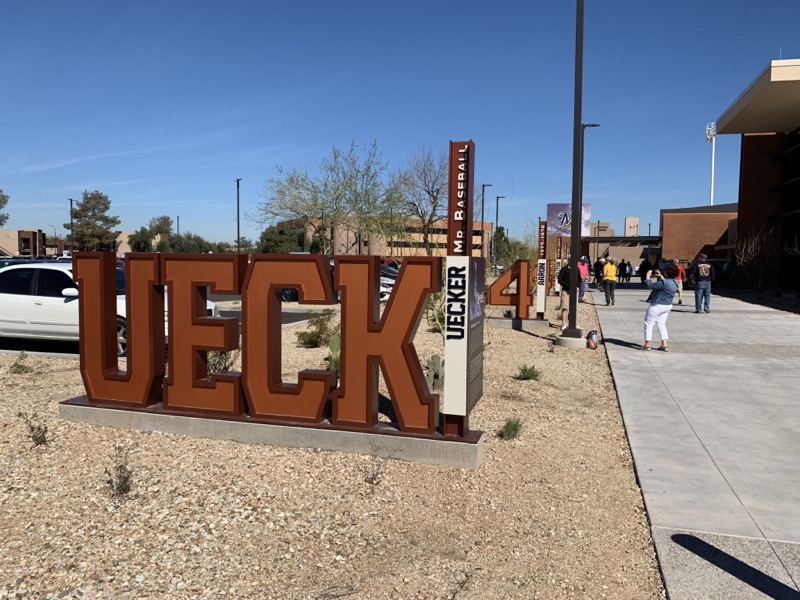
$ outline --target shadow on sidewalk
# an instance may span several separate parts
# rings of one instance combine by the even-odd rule
[[[771,598],[785,600],[800,600],[800,592],[792,588],[710,544],[692,535],[682,534],[676,534],[670,537],[674,542],[717,567],[756,589]]]
[[[624,340],[613,338],[603,338],[602,343],[609,345],[613,345],[628,348],[639,349],[642,345],[639,343],[635,343]]]

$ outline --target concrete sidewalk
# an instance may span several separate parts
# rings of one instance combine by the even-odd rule
[[[669,353],[658,351],[659,337],[654,330],[652,352],[642,351],[646,289],[637,283],[616,291],[616,306],[606,306],[601,294],[592,289],[625,425],[670,600],[769,598],[800,598],[800,392],[800,316],[713,295],[710,314],[695,314],[693,291],[684,294],[684,306],[675,305],[668,319]]]

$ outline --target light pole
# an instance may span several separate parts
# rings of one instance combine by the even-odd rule
[[[497,276],[497,248],[495,240],[499,225],[499,200],[505,198],[505,196],[496,196],[496,215],[494,227],[494,232],[495,232],[492,236],[492,255],[494,267],[494,275]]]
[[[574,90],[573,153],[572,207],[571,230],[571,240],[569,261],[570,269],[570,286],[568,316],[568,326],[562,332],[561,338],[582,338],[582,330],[576,326],[579,275],[577,264],[580,253],[582,215],[581,196],[582,174],[582,140],[585,127],[582,122],[582,87],[583,53],[584,9],[584,0],[577,0],[576,5],[575,77]]]
[[[71,257],[74,247],[74,224],[73,203],[73,199],[69,197],[70,207],[70,255]]]
[[[56,229],[54,225],[47,225],[47,226],[52,228],[54,233],[54,241],[58,240],[57,239],[57,236]],[[56,242],[56,250],[55,254],[59,253],[58,252],[58,245]]]
[[[485,243],[484,236],[484,200],[485,188],[493,186],[491,184],[481,184],[481,257],[485,259],[485,254],[484,247]]]
[[[236,197],[237,225],[237,234],[236,238],[237,254],[240,253],[240,214],[239,210],[240,204],[240,184],[241,178],[236,178]]]
[[[713,206],[714,202],[714,181],[715,159],[715,149],[716,127],[716,122],[707,123],[706,132],[706,141],[711,143],[712,152],[711,161],[711,172],[710,195],[710,206]]]

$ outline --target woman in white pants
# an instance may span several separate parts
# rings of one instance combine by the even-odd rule
[[[666,279],[659,270],[647,272],[645,284],[651,291],[647,299],[648,306],[644,319],[644,344],[641,349],[647,351],[652,350],[651,345],[653,326],[657,327],[661,340],[659,350],[668,351],[668,334],[666,324],[668,316],[672,308],[674,297],[678,290],[678,285],[675,279],[679,272],[678,267],[673,263],[669,263],[665,269]],[[656,279],[651,279],[652,274]]]

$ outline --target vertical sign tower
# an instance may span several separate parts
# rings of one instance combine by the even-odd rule
[[[448,215],[448,230],[445,280],[446,286],[445,321],[445,363],[447,371],[444,388],[443,419],[443,433],[447,436],[465,436],[468,431],[468,415],[482,395],[483,363],[483,304],[485,265],[484,258],[472,258],[473,234],[474,142],[451,142],[449,148]]]

